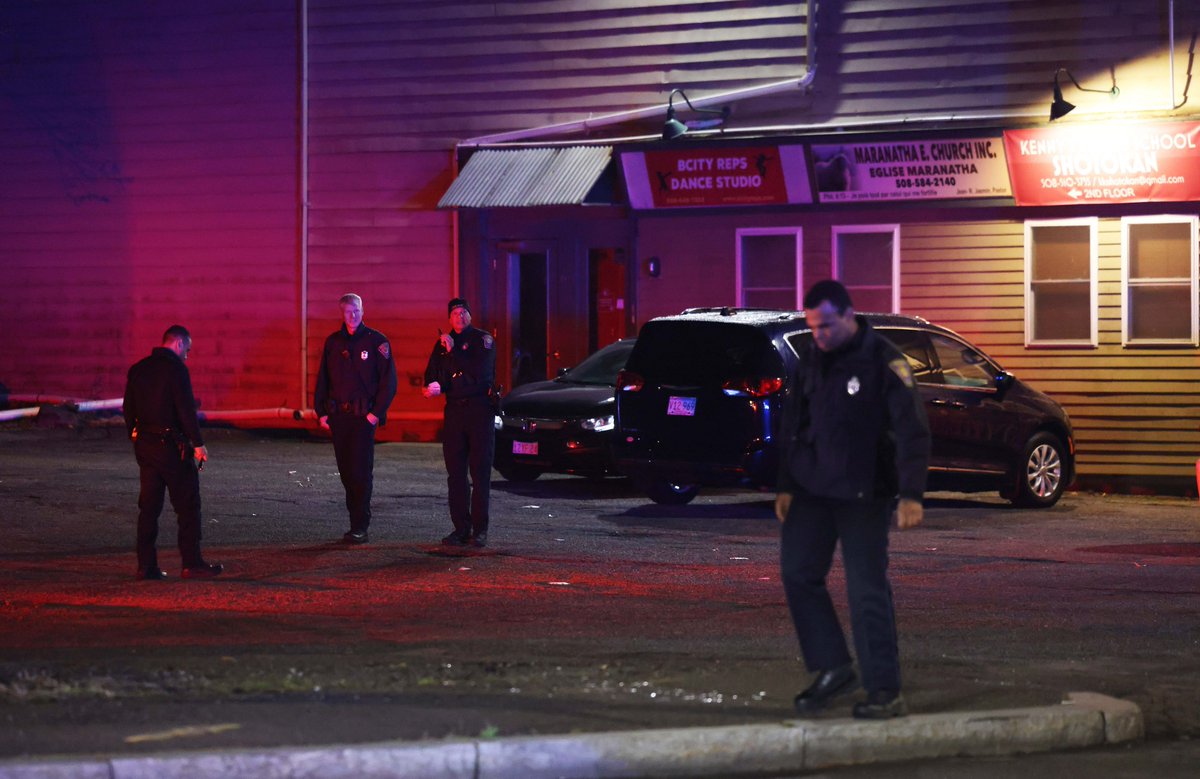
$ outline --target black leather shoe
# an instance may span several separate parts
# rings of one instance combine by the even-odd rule
[[[468,536],[455,531],[443,538],[441,542],[443,545],[460,547],[462,546],[466,546],[468,542]]]
[[[368,532],[365,530],[360,530],[356,531],[352,530],[343,535],[343,542],[349,544],[363,544],[368,543],[369,539]]]
[[[469,542],[472,547],[482,548],[487,546],[487,533],[479,533],[472,536]]]
[[[168,578],[167,572],[157,567],[152,567],[137,571],[136,578],[140,580],[164,580]]]
[[[197,566],[191,566],[183,568],[182,573],[182,578],[189,579],[211,579],[216,577],[223,572],[223,565],[219,564],[214,564],[204,563]]]
[[[851,663],[839,668],[819,672],[812,684],[795,698],[794,703],[796,712],[803,715],[815,713],[825,708],[834,698],[851,692],[857,688],[858,679]]]
[[[902,696],[898,691],[890,690],[878,690],[869,693],[866,701],[855,703],[852,713],[854,718],[875,720],[892,718],[905,716],[908,712],[906,704]]]

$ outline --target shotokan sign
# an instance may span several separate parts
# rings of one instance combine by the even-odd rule
[[[622,153],[621,160],[631,205],[634,209],[768,205],[813,202],[803,145],[764,145],[747,147],[713,147],[678,150],[651,150]]]
[[[1180,202],[1200,199],[1200,123],[1176,123],[1113,125],[1086,125],[1005,131],[1004,136],[1016,204],[1024,206],[1142,202]]]
[[[934,139],[867,143],[817,144],[811,146],[814,172],[820,202],[827,203],[996,197],[1008,197],[1010,193],[1002,140],[998,137]]]

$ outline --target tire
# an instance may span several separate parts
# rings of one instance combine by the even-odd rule
[[[1067,486],[1067,469],[1064,445],[1058,437],[1050,433],[1041,432],[1034,435],[1024,447],[1023,454],[1015,469],[1015,490],[1011,499],[1015,505],[1034,508],[1047,508],[1057,503]]]
[[[699,492],[699,486],[694,484],[676,484],[663,480],[653,480],[643,483],[642,488],[654,503],[665,505],[683,505],[692,501]]]
[[[517,466],[513,466],[497,467],[497,470],[506,481],[517,483],[530,482],[534,481],[540,476],[542,472],[534,468],[526,466]]]

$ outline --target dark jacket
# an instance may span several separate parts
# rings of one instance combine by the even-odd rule
[[[442,392],[449,400],[472,397],[485,397],[491,394],[495,379],[496,350],[491,334],[469,325],[460,333],[449,332],[454,346],[449,352],[442,347],[440,339],[435,343],[426,368],[424,382],[427,385],[435,381],[439,383]]]
[[[389,342],[383,334],[360,323],[353,334],[349,333],[345,325],[327,337],[324,346],[314,394],[314,408],[319,416],[326,416],[335,411],[362,416],[372,412],[384,424],[388,409],[397,391],[397,374]]]
[[[157,346],[149,356],[134,364],[128,371],[123,404],[123,410],[127,431],[132,436],[135,428],[148,435],[162,435],[186,442],[193,447],[203,446],[189,371],[184,362],[172,349]]]
[[[802,354],[786,395],[779,491],[848,500],[863,500],[899,496],[921,500],[926,484],[931,438],[924,408],[909,366],[903,355],[861,316],[857,318],[859,330],[849,343],[833,353],[821,353],[813,343]]]

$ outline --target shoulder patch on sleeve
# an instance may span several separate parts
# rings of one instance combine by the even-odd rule
[[[387,341],[383,341],[378,347],[378,350],[384,359],[390,359],[390,346]]]
[[[488,334],[484,334],[482,339],[483,345],[485,349],[492,349],[494,344],[494,340],[492,336]]]
[[[892,360],[888,363],[888,367],[895,373],[906,386],[911,387],[915,386],[915,382],[911,368],[906,359],[901,358]]]

